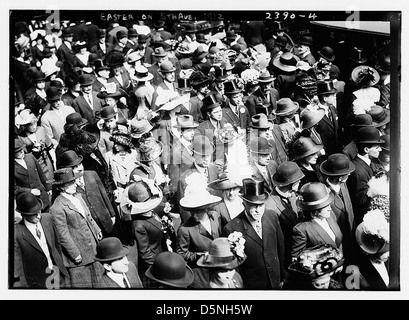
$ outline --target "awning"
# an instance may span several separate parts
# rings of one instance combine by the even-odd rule
[[[350,31],[355,31],[359,32],[379,35],[388,36],[390,35],[390,22],[386,21],[311,21],[311,23],[317,25],[332,28]]]

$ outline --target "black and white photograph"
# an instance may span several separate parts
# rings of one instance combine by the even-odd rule
[[[205,305],[204,300],[303,299],[311,297],[357,299],[400,299],[405,289],[405,234],[407,229],[402,164],[405,126],[405,87],[401,81],[405,34],[402,25],[402,8],[355,4],[334,6],[302,3],[250,3],[198,4],[155,4],[119,1],[116,5],[89,2],[72,4],[44,3],[22,5],[9,3],[6,21],[9,33],[9,50],[3,49],[8,65],[4,94],[10,108],[2,130],[8,129],[8,173],[4,173],[4,201],[9,215],[3,214],[3,280],[6,299],[108,299],[163,300],[159,305],[150,304],[151,316],[168,315],[188,317],[223,314],[250,315],[251,305]],[[165,300],[202,300],[193,304],[167,305]]]

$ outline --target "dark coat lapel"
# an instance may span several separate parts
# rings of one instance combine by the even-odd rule
[[[249,237],[254,240],[254,242],[262,246],[262,240],[258,235],[254,229],[251,225],[246,216],[244,212],[243,211],[243,216],[242,220],[243,222],[243,226],[244,230],[248,237]],[[263,231],[261,232],[264,232],[264,228],[263,226]]]

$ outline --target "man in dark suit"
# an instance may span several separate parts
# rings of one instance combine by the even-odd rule
[[[229,104],[222,109],[224,119],[235,127],[239,127],[245,131],[250,122],[250,116],[246,106],[244,105],[243,100],[243,96],[242,89],[238,87],[236,80],[229,80],[224,83],[224,93],[228,98]]]
[[[340,152],[339,137],[339,133],[338,118],[336,108],[336,95],[337,91],[334,87],[332,81],[317,81],[317,95],[319,99],[319,108],[324,110],[325,114],[321,121],[317,124],[316,129],[320,135],[323,143],[326,154],[329,155],[335,153]]]
[[[97,33],[98,41],[98,43],[97,43],[91,47],[90,52],[98,55],[99,59],[104,60],[107,54],[108,53],[113,50],[113,46],[111,43],[107,43],[106,40],[106,33],[104,29],[100,29]]]
[[[62,34],[63,42],[57,50],[56,55],[58,59],[63,64],[61,70],[62,75],[64,78],[68,76],[72,75],[74,67],[76,66],[75,54],[72,48],[73,36],[73,32],[68,28],[62,30]]]
[[[18,196],[16,200],[16,210],[22,215],[22,220],[14,226],[14,276],[17,280],[12,287],[19,287],[40,288],[47,289],[56,288],[58,289],[66,285],[65,281],[69,276],[62,259],[60,239],[51,218],[49,213],[41,213],[42,201],[33,195],[31,192],[25,191]]]
[[[177,97],[178,95],[176,79],[175,68],[171,61],[168,60],[161,62],[159,67],[155,70],[154,65],[148,69],[155,77],[155,72],[160,76],[157,80],[153,79],[155,90],[152,97],[152,102],[151,107],[153,111],[157,110],[163,105],[168,102],[173,98]],[[159,47],[154,50],[158,49],[163,47]]]
[[[178,81],[177,89],[180,96],[185,96],[187,102],[183,103],[180,110],[179,114],[184,115],[192,115],[195,122],[202,122],[203,118],[201,113],[201,109],[202,104],[196,100],[191,98],[191,94],[192,88],[189,78],[185,79],[186,78],[179,78]]]
[[[98,26],[94,24],[90,21],[86,21],[84,28],[83,26],[82,38],[81,40],[86,42],[88,50],[89,50],[95,45],[98,43],[99,31],[100,30]]]
[[[262,181],[256,180],[251,178],[243,179],[243,195],[241,195],[245,209],[241,214],[229,222],[223,229],[223,235],[228,237],[233,232],[241,232],[246,241],[244,251],[247,256],[246,262],[239,266],[239,272],[242,277],[244,285],[243,288],[250,290],[257,289],[261,290],[270,289],[280,289],[284,278],[284,260],[285,248],[283,235],[277,215],[274,211],[265,208],[265,203],[269,195],[264,192],[264,187]]]
[[[76,180],[77,184],[77,192],[83,195],[84,200],[86,201],[90,210],[92,218],[93,218],[100,228],[104,237],[113,236],[116,232],[115,227],[114,227],[116,216],[116,212],[113,207],[107,194],[106,190],[96,172],[92,170],[84,170],[82,163],[83,157],[77,155],[75,151],[69,150],[61,154],[59,161],[59,165],[58,169],[63,168],[72,168],[75,174],[81,176]]]
[[[92,90],[92,85],[94,80],[89,74],[84,74],[79,77],[79,81],[81,88],[81,93],[73,102],[72,108],[78,113],[91,124],[95,123],[97,117],[99,113],[102,108],[103,102],[97,97],[97,93]]]

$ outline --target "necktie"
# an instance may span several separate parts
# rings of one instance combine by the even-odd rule
[[[204,174],[206,178],[207,181],[208,179],[208,169],[206,168],[205,167]]]
[[[130,288],[125,278],[125,275],[123,275],[123,281],[125,288]]]
[[[38,224],[36,224],[36,234],[39,239],[41,239],[41,232],[38,227]]]
[[[261,221],[257,221],[255,225],[255,228],[257,233],[260,237],[261,239],[262,237],[262,230]]]

